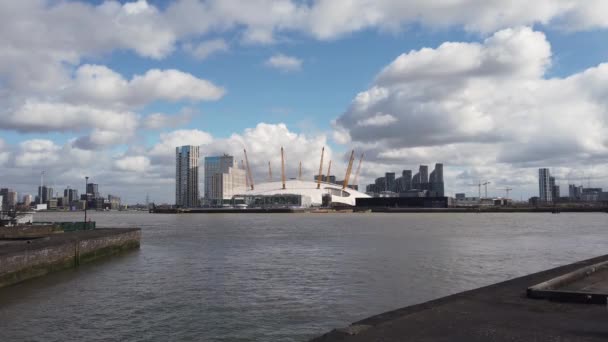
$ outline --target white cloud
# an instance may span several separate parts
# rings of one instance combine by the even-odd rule
[[[224,39],[214,39],[205,41],[195,45],[189,44],[184,45],[184,49],[193,56],[197,59],[203,60],[209,57],[210,55],[222,52],[225,52],[229,50],[229,46]]]
[[[358,126],[385,126],[389,125],[398,121],[395,117],[389,114],[386,114],[379,112],[375,114],[375,115],[365,119],[361,120],[360,119],[357,123]]]
[[[543,34],[524,27],[499,31],[480,43],[445,43],[436,48],[427,48],[402,54],[380,71],[370,89],[357,95],[346,112],[336,120],[335,126],[339,136],[347,136],[358,147],[366,150],[368,165],[397,168],[418,163],[447,162],[465,174],[466,168],[485,168],[485,177],[500,177],[500,173],[517,178],[517,170],[542,166],[571,166],[581,163],[594,164],[608,162],[608,103],[606,99],[608,83],[608,63],[565,78],[545,78],[546,71],[551,63],[551,48]],[[461,180],[460,185],[475,180]],[[378,113],[391,113],[389,117]]]
[[[114,164],[117,169],[121,171],[126,171],[140,173],[144,172],[149,169],[151,164],[149,158],[145,156],[127,156],[122,158],[115,161]]]
[[[283,54],[277,54],[270,57],[265,63],[266,66],[280,70],[284,72],[288,72],[297,71],[301,70],[302,64],[302,60],[295,57],[288,56]]]
[[[181,129],[183,130],[178,130],[167,133],[160,133],[160,141],[149,150],[149,155],[162,161],[167,162],[174,159],[175,155],[175,148],[184,145],[195,145],[197,146],[210,143],[214,139],[209,133],[195,129],[189,130]]]
[[[161,129],[174,128],[189,123],[193,116],[196,114],[195,111],[189,108],[183,108],[179,113],[170,115],[161,113],[153,113],[146,116],[143,120],[143,127],[147,129]]]
[[[181,100],[204,101],[217,100],[224,95],[225,90],[206,80],[198,78],[190,74],[173,69],[165,70],[153,69],[149,70],[143,75],[136,75],[129,81],[125,80],[121,75],[104,66],[96,65],[83,65],[78,68],[73,84],[64,90],[66,100],[78,103],[97,103],[101,105],[111,105],[123,107],[141,106],[157,100],[177,101]]]
[[[123,111],[105,110],[86,105],[72,105],[63,103],[41,102],[29,101],[12,113],[8,113],[1,124],[2,128],[11,128],[19,131],[30,132],[69,131],[76,131],[85,128],[104,130],[132,132],[135,128],[137,124],[137,117],[133,112]]]

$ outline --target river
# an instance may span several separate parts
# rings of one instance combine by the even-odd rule
[[[251,214],[169,215],[132,212],[93,212],[89,215],[101,227],[142,227],[142,244],[140,250],[53,274],[0,290],[0,341],[304,341],[332,329],[375,314],[557,266],[608,253],[608,215],[600,213],[522,214],[503,213],[491,214]],[[74,221],[82,219],[82,213],[37,213],[35,219],[41,221]]]

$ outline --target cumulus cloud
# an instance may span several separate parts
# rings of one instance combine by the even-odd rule
[[[112,105],[126,107],[141,106],[157,100],[165,100],[172,101],[185,100],[202,101],[217,100],[224,95],[225,90],[206,80],[198,78],[188,73],[172,69],[166,70],[152,69],[141,75],[136,75],[129,81],[125,80],[121,75],[104,66],[98,65],[81,65],[75,73],[74,83],[64,90],[66,101],[82,103],[98,103],[104,105]]]
[[[149,158],[145,156],[126,156],[120,159],[119,159],[114,162],[114,166],[119,170],[123,171],[127,171],[140,173],[144,172],[149,168],[151,164]]]
[[[184,50],[191,54],[194,57],[199,60],[203,60],[209,57],[210,55],[222,52],[228,51],[229,47],[224,39],[214,39],[206,41],[196,44],[184,44]]]
[[[161,162],[168,162],[173,160],[175,156],[175,148],[179,146],[188,145],[196,145],[198,146],[210,143],[213,139],[212,135],[203,131],[195,129],[188,130],[182,129],[183,130],[178,130],[167,133],[160,133],[160,141],[149,150],[149,155]]]
[[[551,63],[551,47],[543,34],[526,27],[498,31],[480,43],[444,43],[436,48],[427,48],[402,54],[380,71],[371,87],[356,96],[347,111],[336,120],[335,126],[339,135],[348,136],[355,145],[366,150],[369,162],[396,167],[424,162],[442,161],[451,163],[454,167],[494,167],[494,172],[486,171],[487,176],[500,173],[516,175],[517,169],[544,166],[565,166],[585,162],[599,163],[608,160],[607,126],[608,108],[606,93],[608,82],[608,65],[603,64],[566,78],[545,78],[546,72]]]
[[[265,63],[266,66],[277,69],[284,72],[288,72],[297,71],[301,70],[302,64],[302,60],[295,57],[288,56],[283,54],[277,54],[270,57]]]

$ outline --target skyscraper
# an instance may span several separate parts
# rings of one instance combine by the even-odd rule
[[[412,187],[412,171],[410,170],[403,170],[402,173],[402,187],[403,185],[402,191],[406,191],[411,189]]]
[[[428,166],[426,165],[420,165],[419,168],[420,182],[421,184],[425,184],[429,182],[428,173]]]
[[[37,204],[43,204],[48,202],[53,196],[53,188],[45,186],[39,186],[38,189],[38,200]]]
[[[25,207],[29,207],[31,205],[32,199],[32,195],[28,194],[27,194],[23,196],[23,204]]]
[[[397,192],[395,185],[395,173],[393,172],[386,172],[385,175],[385,180],[386,184],[385,187],[386,191]]]
[[[552,194],[553,190],[551,186],[551,182],[550,178],[551,178],[549,169],[545,168],[539,168],[539,197],[541,202],[552,202],[553,200]]]
[[[64,196],[66,203],[64,203],[64,206],[68,206],[72,204],[73,202],[78,200],[78,192],[76,189],[72,189],[68,187],[64,191]]]
[[[176,147],[176,206],[183,207],[196,207],[199,203],[199,169],[198,165],[199,155],[199,147],[190,145],[188,146]]]
[[[96,199],[100,197],[99,190],[98,191],[99,187],[98,184],[94,183],[89,183],[87,184],[86,193],[89,194],[94,199]]]
[[[442,197],[444,196],[444,192],[443,169],[443,163],[435,163],[435,169],[431,173],[429,177],[431,196]]]

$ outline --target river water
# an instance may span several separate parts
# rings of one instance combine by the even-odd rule
[[[141,250],[50,275],[0,290],[0,341],[304,341],[332,329],[375,314],[557,266],[608,253],[608,215],[599,213],[523,214],[261,214],[166,215],[130,212],[94,213],[90,214],[100,227],[142,227]],[[82,213],[37,213],[35,219],[42,221],[74,221],[82,219]]]

